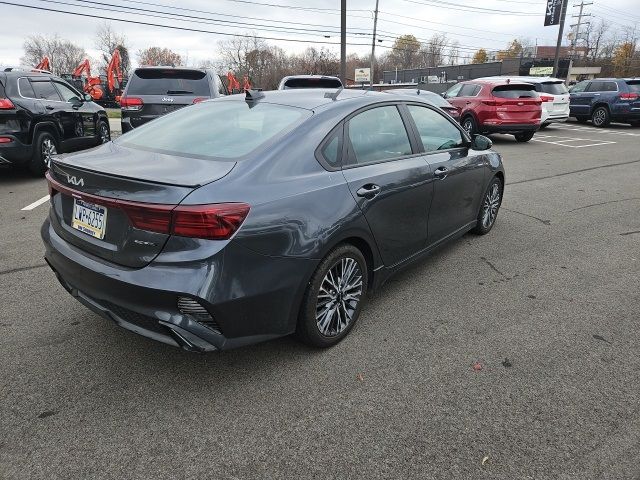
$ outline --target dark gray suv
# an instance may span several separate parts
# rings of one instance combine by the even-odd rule
[[[249,93],[212,100],[169,114],[92,151],[54,160],[48,175],[52,207],[41,231],[46,248],[45,258],[66,290],[89,308],[128,329],[160,341],[194,351],[226,349],[293,333],[309,344],[322,347],[334,345],[346,336],[356,321],[367,293],[382,285],[394,272],[471,230],[483,235],[492,229],[501,202],[505,177],[500,155],[490,150],[491,141],[479,135],[471,139],[449,116],[421,98],[374,92],[316,89]]]
[[[129,79],[120,101],[122,117],[121,121],[122,133],[126,133],[136,127],[165,114],[201,101],[227,95],[227,89],[221,77],[212,70],[180,67],[142,67],[134,70]]]

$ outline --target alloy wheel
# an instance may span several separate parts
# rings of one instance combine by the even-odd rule
[[[51,138],[45,138],[42,143],[41,149],[42,159],[46,166],[49,168],[52,160],[52,156],[57,154],[57,150],[55,144]]]
[[[487,193],[484,200],[483,205],[482,224],[485,229],[490,227],[494,222],[496,218],[501,199],[500,186],[498,182],[495,182]]]
[[[468,118],[464,121],[463,126],[464,130],[470,135],[474,134],[473,133],[473,123],[471,119],[469,118]]]
[[[603,125],[605,123],[606,119],[606,112],[603,108],[599,109],[594,113],[593,120],[594,125],[599,126]]]
[[[106,124],[102,123],[100,127],[100,133],[101,143],[103,144],[107,143],[111,140],[109,130]]]
[[[328,270],[320,286],[316,303],[316,321],[318,329],[322,335],[329,337],[337,336],[347,328],[353,319],[363,292],[363,278],[359,263],[353,258],[347,257],[339,260]]]

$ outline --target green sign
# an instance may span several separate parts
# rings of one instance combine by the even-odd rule
[[[529,73],[530,75],[534,76],[538,76],[553,75],[553,67],[531,67]]]

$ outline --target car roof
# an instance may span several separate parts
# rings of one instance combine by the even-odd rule
[[[258,102],[270,103],[295,107],[311,110],[316,110],[322,108],[331,108],[331,105],[343,105],[347,102],[358,101],[363,104],[397,100],[407,100],[406,95],[400,94],[393,94],[390,92],[379,92],[370,90],[354,89],[331,89],[315,88],[309,89],[275,90],[259,92],[264,95],[258,98]],[[219,98],[211,101],[245,101],[247,97],[243,94],[237,94]],[[335,100],[331,97],[338,93]]]
[[[292,75],[283,77],[281,81],[286,81],[290,79],[334,79],[339,80],[338,76],[320,75],[301,74],[299,75]]]
[[[174,70],[195,71],[205,72],[211,69],[205,68],[192,67],[176,66],[143,66],[145,65],[135,68],[135,71],[140,70],[165,70],[170,69]]]

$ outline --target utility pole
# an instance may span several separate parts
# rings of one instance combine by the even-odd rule
[[[347,10],[346,5],[346,0],[341,0],[341,47],[340,70],[340,78],[344,85],[346,85],[346,14]]]
[[[559,29],[556,48],[554,62],[553,76],[558,78],[559,72],[559,57],[563,36],[564,27],[567,9],[567,5],[569,0],[562,0],[560,22]]]
[[[579,5],[573,5],[574,8],[579,7],[579,15],[573,15],[574,18],[578,18],[577,24],[571,25],[571,28],[576,27],[575,34],[571,42],[570,58],[568,70],[566,80],[568,81],[570,77],[571,71],[573,65],[573,61],[577,44],[580,34],[580,30],[583,16],[592,16],[589,14],[583,14],[584,6],[593,5],[594,2],[586,3],[582,0]]]
[[[370,64],[370,86],[373,87],[374,79],[374,74],[375,52],[376,36],[377,26],[378,10],[379,0],[376,0],[376,4],[374,12],[374,22],[373,31],[372,46]]]

